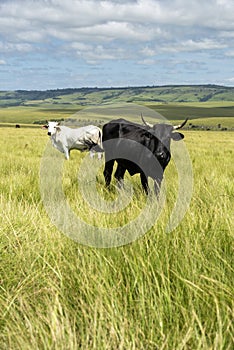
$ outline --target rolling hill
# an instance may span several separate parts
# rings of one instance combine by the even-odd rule
[[[106,88],[75,88],[40,91],[35,90],[31,91],[20,90],[16,91],[0,91],[0,107],[25,106],[58,106],[56,107],[65,106],[70,107],[79,105],[82,106],[96,105],[110,102],[112,103],[121,102],[144,103],[144,104],[155,103],[201,102],[234,101],[234,87],[228,87],[212,85],[198,85],[194,86],[163,86],[141,87]]]
[[[229,87],[213,85],[201,85],[181,86],[159,86],[108,88],[73,88],[42,91],[33,90],[33,91],[20,90],[16,91],[0,91],[0,123],[6,125],[6,123],[38,124],[42,124],[47,119],[51,119],[58,120],[71,118],[76,113],[80,113],[88,108],[94,109],[89,115],[85,114],[81,116],[82,122],[88,119],[101,124],[115,116],[119,116],[120,106],[125,104],[125,109],[123,117],[138,120],[140,115],[140,110],[143,106],[153,110],[171,121],[183,120],[189,118],[191,127],[212,128],[234,130],[234,87]],[[133,104],[137,109],[134,115],[125,114],[127,104],[134,111]],[[110,115],[111,105],[116,105],[114,114]],[[105,110],[99,110],[102,105]]]

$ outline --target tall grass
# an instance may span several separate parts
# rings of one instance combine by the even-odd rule
[[[0,349],[183,349],[233,349],[234,340],[233,255],[233,215],[234,195],[233,134],[226,132],[185,132],[185,140],[193,163],[194,179],[194,191],[189,210],[177,229],[170,233],[165,233],[165,227],[175,200],[177,185],[176,169],[173,160],[166,171],[167,193],[166,204],[160,217],[153,228],[137,241],[119,248],[99,249],[80,245],[58,231],[49,218],[42,203],[39,188],[39,173],[41,158],[48,139],[42,130],[0,128],[1,157],[0,186],[1,197],[0,282],[0,295]],[[87,221],[94,223],[108,224],[107,214],[100,214],[83,203],[77,189],[77,169],[85,154],[73,151],[69,162],[64,163],[63,188],[71,207]],[[133,201],[120,214],[109,214],[109,224],[122,224],[139,213],[144,204],[145,198],[140,189],[138,176],[131,179],[135,191]],[[114,199],[116,195],[115,188],[108,194],[103,188],[103,181],[100,170],[97,186],[99,193],[105,198]]]

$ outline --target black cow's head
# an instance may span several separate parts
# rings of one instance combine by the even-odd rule
[[[179,132],[175,132],[175,130],[177,130],[183,127],[186,123],[188,119],[186,119],[183,123],[176,126],[174,126],[166,124],[158,124],[152,125],[148,123],[144,120],[143,116],[141,115],[142,120],[145,125],[146,125],[148,130],[152,136],[151,145],[153,145],[153,148],[151,149],[152,153],[156,156],[163,169],[165,168],[170,160],[171,156],[170,151],[170,147],[171,139],[175,141],[183,140],[184,136],[183,134]]]

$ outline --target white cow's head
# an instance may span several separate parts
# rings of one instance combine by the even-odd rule
[[[45,128],[49,131],[46,133],[50,136],[54,135],[59,129],[59,127],[60,123],[58,122],[50,121],[48,122],[47,120],[47,124],[42,127]]]

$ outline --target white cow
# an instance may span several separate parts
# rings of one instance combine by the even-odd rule
[[[103,150],[102,149],[102,132],[100,128],[94,125],[90,125],[78,128],[70,128],[66,126],[62,126],[59,122],[53,122],[52,121],[43,126],[43,128],[46,128],[51,139],[52,144],[56,149],[65,154],[66,159],[69,159],[71,150],[75,149],[83,151],[84,150],[90,150],[90,156],[93,157],[95,152],[99,153],[98,154],[98,159],[101,159]]]

